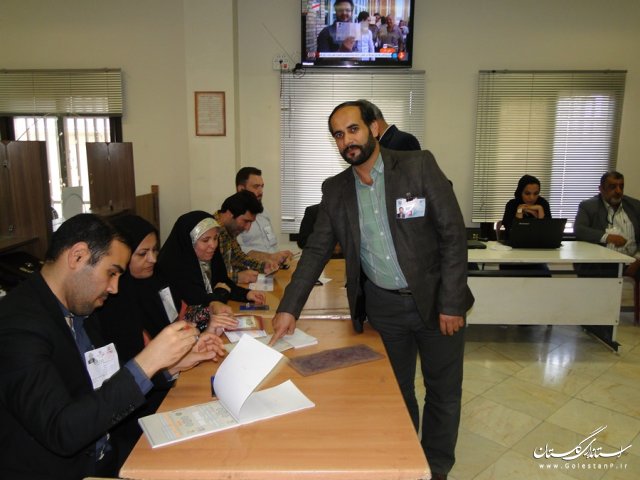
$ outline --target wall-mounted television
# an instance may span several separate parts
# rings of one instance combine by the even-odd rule
[[[330,67],[411,67],[413,54],[414,0],[301,0],[302,36],[301,63],[303,67],[317,66]]]

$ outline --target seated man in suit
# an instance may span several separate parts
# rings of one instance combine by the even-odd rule
[[[263,205],[263,211],[257,214],[254,222],[251,223],[249,230],[241,233],[237,236],[237,240],[243,251],[252,257],[262,260],[270,260],[280,264],[286,264],[291,258],[292,252],[288,250],[278,250],[278,246],[276,234],[271,223],[270,217]],[[236,192],[246,190],[252,192],[262,204],[265,183],[263,179],[261,170],[254,167],[243,167],[236,173]]]
[[[318,211],[320,206],[319,204],[314,204],[316,205],[311,205],[305,208],[305,212],[303,218],[301,222],[297,240],[297,244],[301,249],[305,248],[308,238],[313,231],[314,225],[317,218]]]
[[[68,220],[53,234],[45,264],[0,301],[0,460],[4,478],[78,480],[88,476],[116,476],[118,472],[117,455],[109,441],[108,431],[145,402],[145,395],[153,386],[150,378],[162,369],[175,364],[191,350],[197,339],[198,330],[181,320],[169,325],[138,354],[120,368],[111,344],[97,349],[85,328],[85,323],[110,295],[117,293],[119,276],[126,270],[131,251],[113,227],[95,215],[81,214]]]
[[[640,265],[638,245],[640,244],[640,200],[624,195],[624,176],[616,171],[605,172],[601,179],[599,189],[599,194],[580,203],[576,218],[574,227],[576,238],[580,240],[603,245],[627,255],[636,257],[636,261],[627,267],[623,274],[638,278]],[[613,275],[617,271],[618,265],[597,265],[601,272],[610,267]],[[580,272],[589,269],[588,265],[575,266]]]

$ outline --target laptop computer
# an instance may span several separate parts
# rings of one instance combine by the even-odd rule
[[[554,249],[560,247],[562,241],[565,225],[568,220],[563,218],[557,219],[547,219],[515,219],[509,234],[509,239],[505,244],[515,248],[546,249]]]

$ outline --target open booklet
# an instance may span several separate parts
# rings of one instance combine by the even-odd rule
[[[316,406],[289,380],[275,387],[259,391],[254,391],[282,358],[282,354],[245,334],[221,364],[213,381],[213,388],[218,400],[166,412],[158,413],[138,419],[139,423],[153,449],[192,438]]]
[[[266,337],[267,335],[263,326],[264,323],[262,317],[250,315],[234,315],[238,323],[237,327],[230,329],[225,329],[225,334],[231,343],[236,343],[240,340],[242,336],[247,335],[257,338]]]

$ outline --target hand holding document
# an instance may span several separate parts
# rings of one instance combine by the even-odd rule
[[[282,354],[249,336],[243,336],[238,344],[222,363],[213,380],[213,389],[218,400],[168,412],[157,413],[138,420],[153,449],[192,438],[316,406],[289,380],[277,386],[256,392],[256,389],[282,358]]]
[[[264,329],[262,317],[250,315],[237,315],[235,318],[237,322],[237,326],[224,332],[231,343],[238,343],[242,336],[247,335],[256,338],[266,337],[267,334]]]
[[[249,290],[269,291],[273,291],[274,285],[273,276],[264,274],[260,273],[262,274],[258,274],[257,280],[254,282],[249,284]]]

